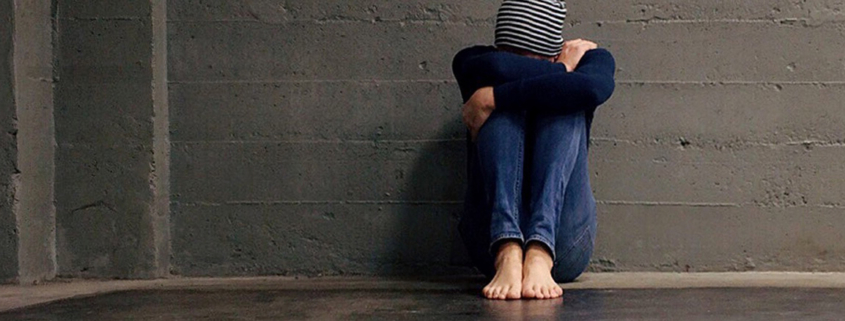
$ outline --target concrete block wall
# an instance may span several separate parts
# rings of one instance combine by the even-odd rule
[[[458,1],[446,0],[384,1],[170,0],[168,7],[169,72],[173,155],[172,225],[175,274],[193,275],[435,273],[457,270],[466,261],[454,226],[461,209],[464,169],[460,99],[449,68],[452,55],[465,45],[490,43],[497,1]],[[843,41],[844,4],[839,1],[570,1],[567,36],[593,39],[616,54],[619,86],[614,98],[597,112],[591,161],[594,187],[599,202],[600,230],[592,270],[619,271],[845,270],[843,159],[842,107],[845,64]]]
[[[53,107],[53,37],[52,0],[16,0],[15,5],[14,59],[15,71],[15,95],[17,122],[18,172],[15,191],[15,207],[19,240],[19,265],[18,282],[29,283],[54,277],[56,273],[56,252],[54,190],[55,150]]]
[[[0,283],[11,281],[17,277],[18,269],[18,238],[15,212],[13,208],[14,198],[14,176],[17,171],[16,117],[14,97],[13,39],[14,19],[14,0],[1,0],[0,5]]]
[[[0,1],[0,281],[30,281],[53,277],[150,278],[172,275],[205,276],[250,275],[447,274],[468,272],[466,255],[456,231],[465,182],[464,137],[459,94],[449,68],[454,52],[468,45],[491,43],[497,0],[313,1],[249,0],[159,0],[124,2],[96,0]],[[843,123],[845,2],[828,0],[668,1],[570,1],[567,36],[592,39],[614,52],[619,65],[617,93],[597,114],[590,162],[599,206],[599,235],[593,271],[725,271],[748,270],[845,271],[845,180]]]
[[[0,282],[28,283],[54,277],[56,269],[55,258],[55,211],[53,205],[53,175],[54,165],[52,71],[52,37],[51,1],[10,1],[0,2],[0,93],[0,128],[3,134],[0,143]]]
[[[74,277],[150,278],[166,275],[169,258],[167,236],[168,203],[166,194],[168,181],[166,155],[168,148],[158,140],[166,140],[167,116],[166,99],[159,97],[165,89],[163,68],[163,18],[164,0],[119,2],[91,0],[69,0],[57,2],[58,41],[56,50],[57,82],[55,91],[56,155],[57,258],[60,275]]]
[[[451,57],[459,47],[488,40],[488,29],[461,22],[442,22],[434,10],[446,14],[452,7],[466,10],[479,5],[486,9],[474,14],[485,17],[494,6],[484,2],[346,1],[314,2],[253,1],[169,1],[168,20],[172,150],[172,203],[174,272],[183,275],[447,273],[466,269],[459,267],[465,260],[455,227],[462,208],[460,197],[464,187],[463,135],[459,119],[460,103],[449,69]]]
[[[845,2],[836,1],[713,1],[681,2],[657,1],[645,6],[626,2],[572,2],[571,11],[577,22],[569,32],[598,40],[616,53],[619,66],[617,95],[598,113],[591,159],[594,187],[600,204],[600,230],[594,270],[718,271],[751,270],[842,271],[845,267],[843,169],[840,161],[845,155],[842,114],[845,73],[845,55],[842,51]],[[578,18],[580,12],[589,13],[589,18]]]

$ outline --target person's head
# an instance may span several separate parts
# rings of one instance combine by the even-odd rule
[[[565,1],[556,0],[504,0],[497,13],[495,35],[495,45],[498,49],[534,58],[552,60],[559,56],[563,43],[562,32],[566,15]]]

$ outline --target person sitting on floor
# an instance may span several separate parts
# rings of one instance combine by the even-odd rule
[[[610,98],[614,88],[615,61],[611,54],[590,41],[579,39],[563,42],[562,33],[566,12],[564,3],[556,0],[505,0],[498,10],[495,33],[495,46],[475,46],[460,51],[454,58],[453,69],[464,101],[463,120],[468,128],[468,185],[464,213],[460,220],[459,229],[474,265],[491,280],[482,293],[488,299],[513,299],[526,298],[547,299],[561,297],[563,292],[558,283],[571,282],[587,268],[594,247],[596,231],[596,206],[589,181],[587,155],[591,124],[596,108]]]

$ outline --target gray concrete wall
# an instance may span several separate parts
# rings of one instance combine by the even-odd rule
[[[0,284],[16,280],[18,269],[18,237],[14,207],[14,176],[17,172],[16,115],[14,96],[13,52],[14,0],[0,0]]]
[[[19,237],[19,282],[26,283],[53,278],[56,272],[55,249],[54,166],[53,90],[53,39],[52,0],[17,0],[15,10],[14,60],[15,72],[15,90],[18,130],[17,134],[19,178],[15,196],[16,200],[15,210],[17,217]]]
[[[169,254],[166,233],[168,211],[159,194],[168,177],[166,157],[160,157],[155,136],[166,132],[166,99],[162,97],[164,77],[156,51],[162,51],[164,35],[160,28],[164,23],[164,15],[163,1],[129,1],[76,0],[58,2],[58,45],[56,49],[57,81],[55,92],[56,160],[57,254],[60,274],[68,276],[142,278],[164,275]]]
[[[467,44],[490,43],[497,1],[472,0],[365,1],[171,0],[168,5],[169,68],[172,147],[172,229],[175,273],[187,275],[437,273],[452,271],[467,262],[454,225],[460,213],[464,176],[463,128],[459,120],[460,100],[449,68],[452,55]],[[597,114],[591,158],[594,186],[599,203],[600,229],[593,270],[607,271],[845,270],[845,222],[842,111],[845,58],[843,51],[844,4],[839,1],[601,1],[570,1],[568,37],[592,38],[615,53],[619,64],[617,93]]]

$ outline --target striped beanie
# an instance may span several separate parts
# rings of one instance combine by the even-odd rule
[[[495,46],[508,46],[529,51],[539,55],[552,57],[560,54],[563,43],[562,31],[566,13],[565,2],[557,0],[505,0],[499,9],[496,21]]]

